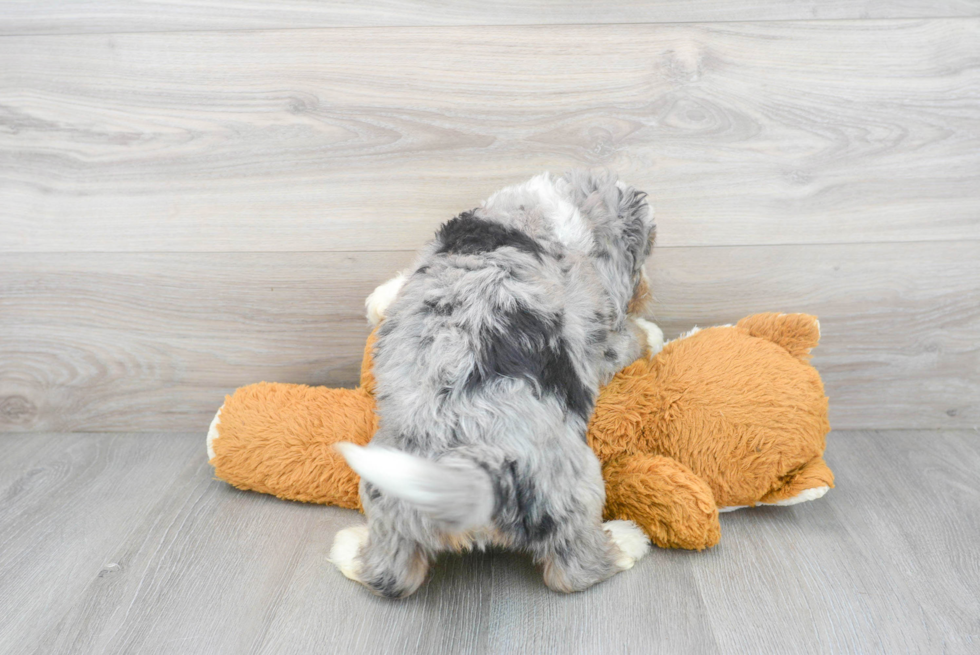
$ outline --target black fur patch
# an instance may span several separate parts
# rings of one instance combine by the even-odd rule
[[[476,254],[490,252],[503,247],[510,247],[534,255],[540,262],[543,249],[537,242],[525,233],[498,223],[477,218],[472,211],[461,214],[444,224],[435,235],[440,244],[437,253],[464,254]]]
[[[417,435],[409,433],[401,433],[399,441],[400,449],[410,453],[415,453],[419,452],[422,441]]]
[[[495,486],[495,498],[498,509],[508,504],[513,511],[503,515],[513,517],[510,526],[526,543],[543,540],[554,532],[557,527],[555,519],[546,511],[541,510],[538,504],[537,490],[532,478],[521,474],[515,461],[507,461]]]
[[[399,598],[404,594],[404,590],[401,589],[395,576],[390,572],[384,572],[370,580],[366,581],[367,586],[383,597],[394,599]]]
[[[444,316],[452,315],[457,306],[450,302],[445,303],[434,300],[425,300],[423,303],[427,312],[433,313]]]
[[[375,486],[368,482],[364,482],[364,490],[365,492],[371,500],[376,500],[380,498],[381,494],[380,490]]]
[[[576,372],[565,341],[561,336],[562,322],[560,317],[539,315],[525,308],[504,314],[498,328],[489,328],[481,332],[480,357],[474,370],[465,383],[465,388],[470,391],[498,378],[524,379],[533,383],[543,392],[557,397],[567,410],[587,420],[594,407],[593,393],[584,385]]]
[[[608,338],[607,330],[603,329],[592,331],[587,334],[587,342],[591,345],[595,345],[602,344],[606,342]]]
[[[398,324],[396,320],[389,317],[384,320],[379,327],[377,335],[379,339],[383,338],[393,332],[395,328]]]

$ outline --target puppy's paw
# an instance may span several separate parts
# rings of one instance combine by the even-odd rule
[[[340,530],[336,535],[330,551],[329,560],[349,579],[360,582],[358,575],[360,567],[360,563],[357,557],[361,548],[366,542],[368,538],[368,528],[365,524]]]
[[[617,547],[620,553],[615,562],[619,570],[626,570],[630,568],[650,550],[650,542],[646,534],[632,521],[622,520],[606,521],[602,527],[609,535],[611,540]]]
[[[662,330],[654,323],[641,318],[634,318],[633,320],[638,327],[645,333],[648,346],[648,356],[653,357],[663,349],[664,345],[664,338]]]
[[[377,326],[386,315],[388,307],[397,296],[401,288],[407,280],[407,276],[403,274],[399,275],[378,286],[368,297],[365,302],[366,311],[367,317],[372,326]]]

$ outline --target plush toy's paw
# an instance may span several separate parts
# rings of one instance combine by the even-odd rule
[[[789,506],[818,499],[824,496],[829,490],[830,486],[822,486],[820,487],[805,489],[795,496],[770,503],[760,503],[762,504],[778,506]]]
[[[377,326],[385,316],[388,308],[391,303],[396,297],[401,288],[407,280],[407,275],[400,274],[377,287],[368,297],[365,302],[367,317],[372,326]]]
[[[222,404],[222,407],[218,409],[209,427],[206,442],[208,458],[209,461],[213,460],[215,456],[213,445],[214,440],[219,436],[218,427],[220,420],[221,410],[225,407]]]
[[[641,318],[633,318],[635,324],[644,331],[647,340],[648,350],[648,356],[652,357],[659,353],[664,348],[664,338],[662,330],[654,323]]]
[[[833,487],[834,475],[821,456],[809,462],[798,471],[794,476],[779,487],[764,495],[760,500],[760,504],[768,505],[783,506],[793,505],[821,498]]]
[[[830,485],[812,488],[804,489],[795,496],[771,502],[765,502],[761,501],[756,504],[759,506],[790,506],[822,498],[830,489]],[[719,508],[718,512],[729,512],[750,507],[749,505],[738,505]]]
[[[368,528],[365,524],[344,529],[337,533],[330,551],[329,560],[349,579],[360,582],[358,575],[361,564],[357,558],[361,548],[366,542],[368,538]]]
[[[613,543],[618,547],[620,554],[616,561],[616,565],[621,571],[629,569],[650,550],[650,541],[644,532],[632,521],[624,520],[606,521],[602,527],[609,535]]]

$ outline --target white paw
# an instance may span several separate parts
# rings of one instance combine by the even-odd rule
[[[396,297],[401,288],[407,280],[407,275],[400,274],[377,287],[366,299],[365,304],[367,317],[372,326],[377,326],[385,316],[388,308],[391,303]]]
[[[222,407],[218,409],[209,427],[206,441],[207,447],[208,461],[212,460],[215,456],[215,452],[213,448],[213,442],[219,435],[217,427],[220,422],[221,411],[223,408],[223,404]]]
[[[664,346],[664,338],[662,330],[654,323],[641,318],[633,318],[635,324],[645,332],[647,339],[649,356],[652,357],[661,351]]]
[[[650,550],[650,542],[646,534],[632,521],[622,520],[606,521],[602,527],[609,535],[613,543],[619,548],[620,554],[616,561],[616,566],[621,570],[626,570],[630,568]]]
[[[357,557],[361,548],[366,542],[369,534],[367,525],[359,525],[339,531],[336,535],[330,551],[329,559],[348,579],[360,581],[358,575],[360,564]]]

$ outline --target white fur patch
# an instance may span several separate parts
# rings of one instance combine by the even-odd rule
[[[387,309],[397,296],[400,290],[407,280],[407,276],[401,272],[395,277],[380,285],[368,296],[365,302],[366,312],[367,317],[372,326],[377,326],[386,315]]]
[[[683,339],[694,335],[701,331],[701,327],[695,326],[693,328],[686,332],[678,336],[675,340]]]
[[[349,579],[360,582],[358,575],[360,567],[357,557],[361,548],[367,541],[369,533],[367,525],[360,525],[347,528],[338,532],[336,535],[330,551],[329,560]]]
[[[219,435],[217,428],[220,422],[221,411],[223,408],[223,404],[217,411],[209,427],[206,442],[209,463],[215,456],[215,452],[213,448],[213,442]]]
[[[724,513],[742,509],[750,507],[746,505],[738,506],[719,507],[718,510],[719,513]]]
[[[771,503],[759,503],[756,505],[765,506],[790,506],[818,499],[824,496],[829,490],[830,486],[822,486],[803,490],[796,496]],[[747,506],[732,506],[728,507],[717,508],[719,512],[728,512],[749,507]]]
[[[421,467],[422,461],[418,458],[400,451],[382,447],[363,447],[347,442],[338,442],[333,446],[342,455],[353,470],[366,480],[395,495],[417,503],[428,503],[433,501],[434,492],[426,487],[423,482],[430,471]]]
[[[622,520],[607,521],[602,526],[614,544],[619,548],[620,554],[616,561],[616,566],[621,570],[628,570],[650,550],[650,542],[646,534],[632,521]]]
[[[763,503],[761,504],[776,506],[788,506],[822,498],[829,490],[830,486],[822,486],[804,490],[796,496],[778,501],[773,503]]]
[[[510,193],[523,191],[534,195],[543,214],[548,217],[554,226],[556,237],[565,245],[573,249],[584,251],[591,250],[594,244],[591,231],[578,209],[565,196],[561,187],[562,180],[553,178],[549,173],[541,173],[523,184],[503,190],[497,193]],[[493,194],[483,205],[492,205],[497,194]]]
[[[460,531],[481,527],[489,523],[494,510],[494,493],[491,481],[484,471],[470,462],[465,463],[466,469],[448,464],[449,458],[441,462],[435,462],[386,447],[363,447],[347,442],[339,442],[333,446],[346,460],[349,466],[365,480],[385,491],[408,501],[424,512]]]
[[[659,353],[664,348],[664,338],[662,330],[654,323],[641,318],[633,318],[634,323],[645,332],[647,338],[648,350],[648,356],[652,357]]]

